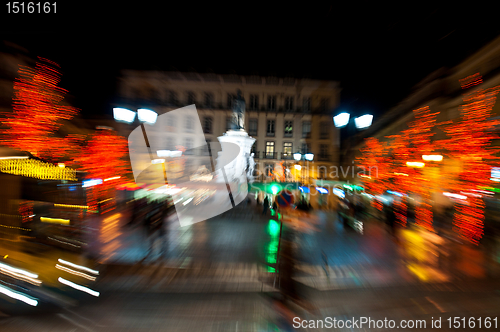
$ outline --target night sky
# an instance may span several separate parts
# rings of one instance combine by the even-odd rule
[[[269,75],[304,77],[339,80],[342,88],[340,109],[355,113],[381,114],[410,94],[412,87],[431,72],[441,67],[452,67],[500,34],[494,8],[476,6],[469,2],[469,7],[423,6],[387,6],[374,2],[352,5],[331,4],[273,5],[256,4],[217,6],[213,4],[165,7],[144,2],[104,8],[95,4],[71,2],[65,3],[59,2],[57,14],[8,15],[3,7],[0,38],[16,43],[29,50],[31,55],[46,57],[60,64],[64,75],[61,85],[73,95],[75,105],[81,109],[84,117],[112,116],[110,106],[119,69],[150,69]]]

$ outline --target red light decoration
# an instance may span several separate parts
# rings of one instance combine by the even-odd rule
[[[19,212],[22,218],[22,222],[24,223],[30,221],[33,216],[34,215],[33,210],[34,205],[32,201],[25,201],[19,204]]]
[[[124,158],[128,152],[128,143],[126,139],[117,135],[114,131],[102,129],[93,134],[85,147],[75,161],[80,164],[81,168],[86,174],[86,179],[102,179],[103,183],[89,188],[87,191],[87,204],[90,206],[91,210],[105,212],[114,209],[115,199],[109,199],[115,197],[115,187],[126,182],[126,174],[129,172],[128,165]],[[121,177],[109,182],[103,180],[117,176]]]
[[[492,108],[495,104],[500,87],[499,86],[488,89],[482,89],[464,94],[464,103],[461,107],[461,120],[442,128],[451,138],[443,142],[450,153],[454,158],[461,160],[462,166],[458,181],[454,183],[454,190],[466,193],[481,187],[486,187],[490,185],[491,162],[498,158],[494,155],[500,150],[490,146],[493,139],[498,138],[493,129],[500,124],[500,120],[490,120]],[[454,228],[461,238],[477,245],[484,234],[484,203],[481,198],[476,195],[468,195],[467,204],[459,204],[454,215]],[[467,77],[462,85],[464,89],[478,84],[472,84],[468,81],[481,82],[479,74],[475,74],[473,80]]]
[[[479,73],[475,73],[475,74],[459,80],[461,85],[462,89],[466,89],[479,84],[483,83],[481,75]]]
[[[6,114],[3,123],[6,127],[2,140],[4,145],[23,151],[27,151],[36,156],[51,160],[62,156],[68,149],[68,142],[64,139],[58,138],[53,135],[61,125],[61,120],[69,120],[77,113],[78,109],[71,106],[61,105],[67,91],[57,86],[62,78],[59,70],[59,65],[52,61],[39,57],[35,68],[21,66],[18,71],[19,77],[15,79],[13,90],[13,112]]]
[[[388,171],[389,167],[387,157],[385,156],[386,146],[377,139],[372,137],[365,140],[365,147],[361,151],[363,155],[356,160],[359,165],[359,167],[364,169],[364,172],[369,178],[363,178],[363,182],[365,187],[365,191],[370,193],[375,196],[384,194],[388,187],[387,181],[389,177]],[[381,201],[374,199],[376,200],[372,200],[372,205],[380,211],[382,211],[383,205]],[[372,170],[375,170],[376,174],[372,174]]]

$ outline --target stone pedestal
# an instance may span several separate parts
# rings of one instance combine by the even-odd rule
[[[248,193],[248,189],[247,167],[254,168],[254,163],[253,158],[250,158],[251,154],[251,148],[255,141],[255,139],[249,136],[247,132],[243,130],[229,130],[222,136],[218,137],[222,150],[218,156],[216,169],[219,174],[217,176],[217,182],[222,183],[224,182],[229,184],[235,204],[236,205],[245,199]],[[249,166],[249,162],[253,164]]]

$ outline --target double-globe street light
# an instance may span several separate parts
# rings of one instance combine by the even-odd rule
[[[165,159],[157,159],[155,155],[152,153],[150,145],[144,125],[144,123],[151,125],[155,124],[157,119],[158,115],[155,111],[148,109],[144,108],[140,108],[135,112],[131,110],[124,108],[118,108],[113,108],[113,115],[115,120],[119,122],[123,122],[129,124],[133,124],[135,120],[137,114],[137,119],[139,120],[144,139],[149,153],[152,165],[153,164],[163,163],[163,173],[166,184],[167,182],[165,166]]]
[[[371,126],[374,115],[366,114],[361,116],[354,118],[354,122],[356,129],[360,130],[365,129]],[[346,112],[343,112],[333,117],[335,127],[339,128],[343,128],[348,126],[350,119],[350,114]],[[349,130],[347,139],[348,143],[346,150],[347,151],[343,151],[342,146],[342,138],[341,136],[340,149],[340,155],[341,159],[339,163],[342,168],[345,157],[351,144],[350,143],[352,132]]]
[[[312,153],[307,153],[303,154],[299,152],[297,152],[293,154],[294,159],[297,161],[302,161],[306,160],[308,161],[312,161],[314,157],[314,154]],[[301,170],[302,186],[303,184],[303,172],[302,167],[300,165],[296,165],[295,167],[297,170]]]

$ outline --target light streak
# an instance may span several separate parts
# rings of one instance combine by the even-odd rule
[[[12,298],[19,300],[28,304],[32,306],[36,306],[38,305],[38,301],[37,300],[19,292],[17,292],[7,287],[0,285],[0,293],[2,293]]]
[[[55,218],[41,217],[40,220],[41,222],[50,223],[61,224],[65,225],[69,225],[70,224],[70,220],[68,219],[61,219]]]
[[[77,265],[73,263],[60,259],[58,259],[59,262],[63,264],[65,264],[74,268],[85,271],[89,272],[93,274],[99,275],[99,271],[93,270],[89,268],[83,266]]]
[[[84,286],[79,285],[60,277],[58,279],[59,283],[60,282],[75,289],[85,292],[96,297],[99,297],[100,293]]]
[[[96,280],[96,277],[92,276],[89,275],[81,272],[75,271],[66,267],[56,264],[56,266],[55,267],[63,271],[67,272],[71,274],[85,278],[89,280],[94,281]]]

